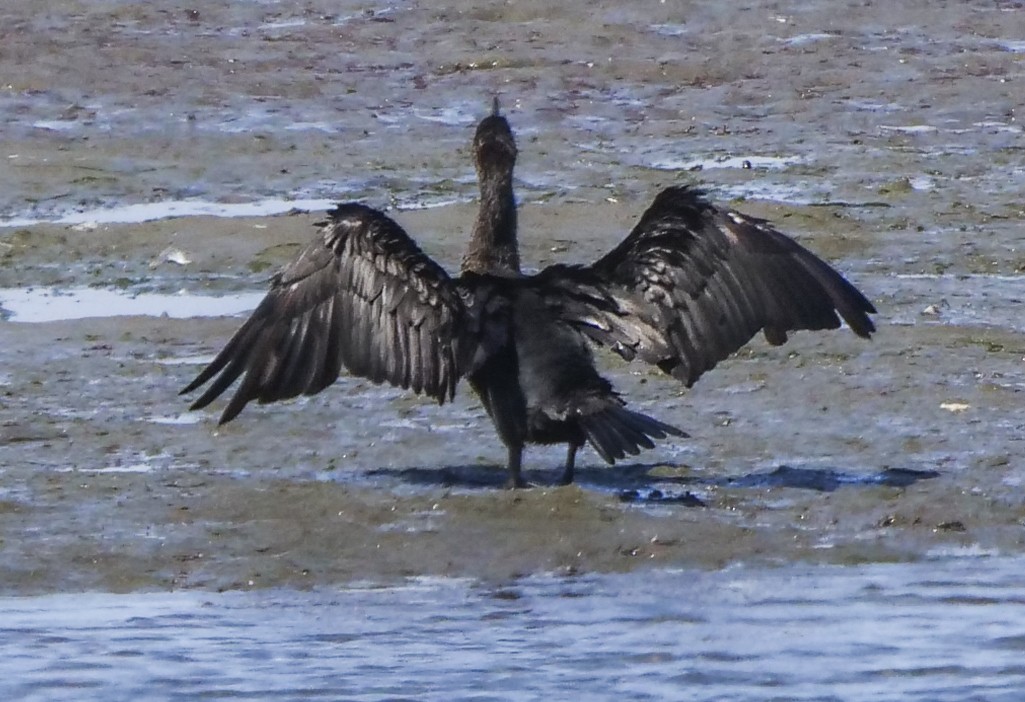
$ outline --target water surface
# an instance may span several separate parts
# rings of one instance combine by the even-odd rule
[[[540,575],[497,587],[450,579],[419,579],[400,586],[214,593],[89,594],[0,599],[0,693],[11,700],[232,699],[261,700],[493,700],[564,699],[567,693],[597,700],[885,700],[949,702],[1017,700],[1025,683],[1025,620],[1020,615],[1025,589],[1025,563],[1021,559],[963,555],[901,565],[734,567],[719,571],[677,570],[614,576],[555,577]]]

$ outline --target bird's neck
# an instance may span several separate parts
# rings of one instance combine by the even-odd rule
[[[520,275],[520,269],[517,236],[517,217],[511,175],[482,179],[480,206],[467,251],[462,262],[462,271],[497,275]]]

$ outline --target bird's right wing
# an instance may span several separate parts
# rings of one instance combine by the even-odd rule
[[[765,222],[709,203],[697,190],[673,186],[661,192],[626,239],[591,266],[552,266],[535,276],[532,284],[544,295],[554,315],[628,359],[636,357],[654,364],[689,386],[705,372],[749,341],[760,330],[773,345],[783,344],[789,331],[838,328],[841,316],[858,336],[869,337],[875,328],[868,314],[876,312],[869,300],[828,264]]]
[[[356,375],[425,393],[441,402],[451,398],[463,369],[462,354],[473,354],[472,342],[464,338],[462,320],[466,313],[461,291],[440,266],[422,252],[399,225],[379,211],[357,204],[343,204],[331,211],[317,238],[272,279],[270,292],[212,362],[182,392],[188,392],[213,381],[191,408],[203,408],[243,375],[243,380],[222,414],[221,423],[229,421],[250,401],[269,402],[321,391],[337,379],[343,366]]]

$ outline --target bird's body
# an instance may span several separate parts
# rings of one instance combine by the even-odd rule
[[[557,304],[536,277],[497,280],[466,275],[460,280],[476,291],[486,290],[481,299],[491,303],[488,313],[491,339],[497,348],[467,376],[471,386],[479,396],[509,452],[507,464],[511,485],[521,485],[520,464],[524,444],[568,444],[567,460],[560,483],[572,482],[576,451],[588,441],[608,463],[654,446],[652,439],[671,435],[684,436],[678,429],[628,409],[607,380],[598,373],[590,345],[583,332],[569,325],[558,315]]]
[[[481,400],[508,450],[509,485],[522,486],[521,453],[527,443],[568,445],[562,483],[572,482],[576,451],[587,442],[609,463],[654,445],[653,439],[686,435],[674,427],[631,410],[596,369],[591,345],[605,345],[625,358],[649,361],[688,386],[761,330],[772,344],[784,343],[790,330],[838,328],[841,315],[858,335],[868,337],[874,329],[868,313],[876,312],[869,301],[831,267],[764,222],[712,205],[696,190],[678,186],[662,191],[626,240],[590,266],[555,265],[529,276],[520,271],[512,174],[517,150],[507,121],[496,112],[479,124],[473,145],[481,190],[480,209],[459,277],[453,278],[426,256],[395,222],[376,210],[357,204],[338,205],[313,242],[272,280],[271,291],[222,351],[183,392],[213,381],[192,407],[204,407],[242,375],[244,379],[220,419],[228,422],[253,398],[263,403],[320,391],[332,383],[344,367],[356,375],[414,390],[444,402],[453,396],[458,379],[465,376]]]

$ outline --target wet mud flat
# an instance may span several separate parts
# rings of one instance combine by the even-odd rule
[[[735,563],[904,561],[963,554],[1020,553],[1025,546],[1021,420],[1017,411],[1025,384],[1025,339],[1013,325],[1017,279],[1008,276],[940,277],[882,272],[875,239],[832,237],[860,262],[849,273],[884,309],[877,338],[865,343],[846,330],[797,337],[775,349],[758,340],[685,392],[653,370],[608,359],[607,370],[632,404],[690,431],[692,439],[663,443],[633,463],[608,468],[588,449],[575,487],[553,488],[563,450],[531,448],[526,459],[530,491],[502,491],[504,452],[478,402],[463,388],[453,404],[441,408],[401,391],[346,376],[318,397],[246,410],[233,424],[216,428],[217,407],[193,414],[177,394],[242,321],[237,316],[115,316],[32,323],[13,309],[0,350],[1,580],[7,593],[185,588],[311,587],[357,581],[389,582],[417,575],[467,576],[495,582],[537,573],[619,572],[656,567],[718,568]],[[191,218],[102,227],[70,237],[66,226],[42,225],[8,235],[3,289],[43,279],[46,295],[100,284],[129,298],[144,291],[219,296],[254,289],[311,234],[315,213],[251,219]],[[633,203],[524,207],[524,231],[589,231],[569,251],[525,235],[525,258],[591,260],[633,217]],[[432,254],[454,268],[460,255],[448,232],[463,227],[471,205],[395,214]],[[801,240],[821,252],[831,246],[808,220],[823,216],[820,208],[761,205],[748,210],[796,225]],[[55,270],[53,237],[74,248],[76,265]],[[192,261],[184,265],[159,257],[171,245]],[[970,303],[956,297],[965,280],[974,281]],[[935,289],[959,280],[940,306]],[[188,309],[190,295],[169,295]]]
[[[1022,553],[1025,530],[1022,399],[1025,377],[1022,130],[1018,115],[1025,64],[1016,3],[903,3],[882,13],[862,3],[755,3],[745,6],[609,5],[584,13],[571,4],[521,3],[484,8],[459,2],[447,8],[336,3],[140,3],[118,2],[11,2],[3,8],[0,105],[0,464],[0,589],[9,595],[84,590],[304,587],[435,574],[503,581],[521,575],[806,562],[854,563]],[[270,274],[310,238],[320,202],[353,199],[386,208],[452,271],[462,254],[475,189],[467,149],[473,128],[497,93],[521,143],[517,174],[525,262],[591,261],[620,240],[661,186],[692,181],[751,215],[766,217],[846,272],[880,309],[878,336],[867,344],[845,332],[799,336],[777,350],[757,341],[685,392],[656,373],[607,359],[610,376],[632,404],[692,434],[609,470],[587,451],[576,487],[552,489],[562,449],[530,449],[525,466],[537,489],[501,491],[503,451],[479,405],[466,391],[443,408],[348,377],[317,398],[247,410],[233,425],[215,428],[216,411],[192,414],[177,393],[241,322],[212,300],[257,299]],[[80,318],[87,291],[109,306],[99,317]],[[233,218],[200,215],[286,210],[295,202],[297,213]]]

